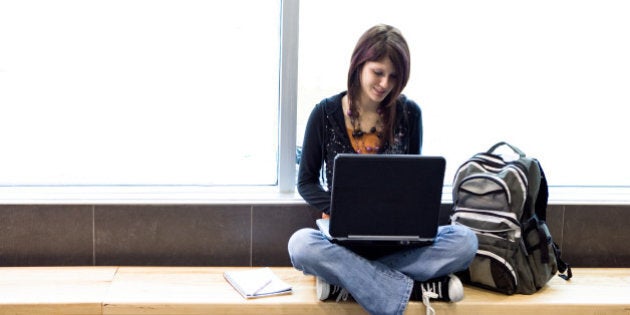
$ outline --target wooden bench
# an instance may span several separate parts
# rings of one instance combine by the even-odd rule
[[[288,295],[245,300],[223,279],[222,271],[244,269],[239,267],[10,267],[0,268],[0,314],[235,314],[367,314],[356,302],[320,302],[315,298],[314,279],[291,268],[272,268],[275,273],[293,286],[294,292]],[[574,279],[568,282],[556,277],[540,292],[529,296],[521,295],[507,296],[471,287],[465,287],[465,300],[456,303],[432,302],[437,314],[499,314],[503,315],[536,314],[570,315],[577,314],[630,314],[630,269],[596,269],[574,268]],[[425,306],[419,302],[411,302],[405,314],[425,314]]]

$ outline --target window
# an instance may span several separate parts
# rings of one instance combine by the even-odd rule
[[[630,4],[621,0],[537,0],[522,2],[492,0],[471,1],[361,0],[307,0],[297,1],[266,0],[220,1],[132,0],[126,1],[28,0],[0,2],[0,147],[0,186],[88,185],[267,185],[292,186],[293,146],[301,144],[305,122],[314,104],[344,89],[350,52],[362,32],[378,22],[400,27],[412,50],[412,77],[404,93],[421,105],[424,116],[424,154],[447,156],[448,165],[445,183],[449,184],[456,167],[468,157],[506,139],[542,161],[552,186],[630,186],[630,173],[625,167],[624,136],[630,133],[624,109],[630,102],[630,62],[629,21]],[[280,66],[299,48],[299,80]],[[281,24],[299,27],[299,33],[281,38]],[[281,88],[297,84],[297,105]],[[281,7],[289,4],[291,10],[281,16]],[[286,27],[282,31],[295,32],[298,28]]]
[[[395,0],[387,2],[368,0],[320,0],[300,2],[300,27],[298,125],[297,143],[301,144],[305,124],[312,107],[322,99],[346,89],[346,77],[351,53],[357,40],[366,29],[377,23],[386,23],[398,27],[406,37],[411,49],[411,79],[403,93],[420,104],[423,111],[424,133],[423,155],[446,155],[448,168],[444,184],[450,184],[456,168],[474,154],[487,149],[498,141],[506,140],[519,147],[529,155],[540,159],[552,186],[630,186],[630,171],[625,166],[627,152],[622,141],[630,132],[626,113],[630,100],[630,42],[625,39],[630,38],[630,3],[621,0],[587,1],[553,0],[515,1],[481,0],[429,1]]]
[[[201,1],[153,0],[97,1],[63,0],[58,1],[27,0],[0,2],[0,128],[2,153],[0,157],[0,185],[273,185],[277,184],[280,8],[280,0]]]

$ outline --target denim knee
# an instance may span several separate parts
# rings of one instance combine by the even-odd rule
[[[292,263],[296,268],[303,263],[300,262],[311,260],[308,256],[313,252],[307,249],[309,242],[310,244],[312,239],[314,230],[310,228],[303,228],[293,233],[288,242],[288,250],[290,258]]]
[[[477,251],[478,247],[478,240],[476,234],[472,230],[467,227],[458,225],[453,225],[452,227],[456,238],[457,238],[457,243],[461,245],[458,248],[458,256],[465,262],[467,267],[471,263]]]

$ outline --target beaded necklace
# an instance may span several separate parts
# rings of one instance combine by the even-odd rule
[[[382,128],[382,123],[380,117],[382,113],[380,106],[377,110],[379,118],[376,122],[367,132],[362,130],[358,113],[354,114],[352,110],[348,110],[347,114],[351,121],[352,128],[347,128],[350,136],[351,143],[356,152],[360,154],[365,153],[369,154],[372,153],[378,153],[380,148],[383,135],[379,128]]]

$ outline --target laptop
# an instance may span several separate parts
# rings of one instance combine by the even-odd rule
[[[317,220],[318,227],[331,241],[345,245],[424,245],[432,243],[437,233],[446,160],[442,157],[414,155],[379,155],[339,154],[335,159],[332,182],[330,218]]]

